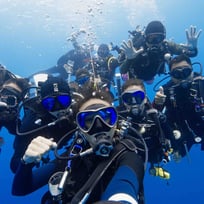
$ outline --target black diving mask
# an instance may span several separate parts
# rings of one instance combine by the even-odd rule
[[[0,92],[0,101],[6,103],[7,105],[7,107],[13,108],[17,106],[21,96],[20,95],[21,93],[15,89],[11,87],[7,87],[7,86],[3,88]]]
[[[0,96],[0,102],[2,102],[6,103],[7,107],[9,108],[13,108],[17,106],[18,104],[17,97],[13,95],[4,95]]]
[[[183,80],[189,77],[192,72],[192,68],[188,66],[183,66],[181,67],[177,67],[173,69],[170,73],[171,77],[181,80]]]
[[[148,34],[146,37],[146,42],[150,44],[158,44],[162,42],[164,40],[165,36],[163,33],[150,33],[152,34]]]
[[[143,102],[145,98],[145,94],[144,91],[136,90],[138,91],[133,90],[135,91],[126,91],[122,93],[122,96],[121,96],[124,103],[131,106],[132,105],[138,104],[138,105],[142,103]]]

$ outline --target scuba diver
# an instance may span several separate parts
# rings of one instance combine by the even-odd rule
[[[187,44],[177,44],[172,41],[166,40],[166,29],[164,25],[159,21],[151,21],[147,26],[144,31],[137,27],[136,31],[130,32],[132,36],[132,39],[129,39],[127,42],[123,41],[121,46],[122,54],[126,56],[120,67],[120,71],[124,78],[138,78],[144,80],[148,84],[152,84],[156,75],[165,74],[165,63],[168,63],[172,55],[178,55],[183,53],[191,57],[197,56],[197,41],[200,35],[201,31],[196,32],[196,27],[191,26],[189,30],[190,31],[186,30]]]
[[[19,174],[17,170],[21,163],[21,159],[25,153],[26,149],[33,139],[37,139],[38,136],[42,136],[46,138],[53,138],[56,143],[65,133],[66,133],[76,127],[73,117],[72,106],[74,102],[74,98],[71,93],[68,84],[63,78],[49,76],[45,82],[39,82],[39,86],[35,87],[30,87],[24,97],[22,105],[19,107],[18,114],[19,121],[16,130],[17,134],[15,138],[13,146],[14,148],[14,153],[11,159],[10,164],[10,168],[18,179]],[[20,183],[16,182],[13,192],[14,191],[18,192],[22,188],[17,188]],[[21,194],[25,194],[28,192],[33,190],[31,185],[26,191],[22,190]],[[32,165],[28,165],[30,168],[31,173],[34,166],[35,168],[35,163],[32,163]],[[47,158],[47,162],[50,160]],[[24,171],[23,169],[20,170]]]
[[[18,106],[22,100],[23,96],[25,90],[30,86],[28,81],[26,79],[19,77],[12,73],[4,67],[5,66],[0,65],[0,128],[5,127],[11,135],[16,135],[16,122],[17,118]]]
[[[57,147],[55,142],[45,138],[43,139],[46,144],[42,149],[35,147],[40,144],[33,141],[33,145],[29,147],[23,157],[24,163],[24,168],[31,168],[30,160],[38,161],[50,150],[56,147],[55,154],[58,162],[54,165],[60,165],[64,168],[63,172],[59,166],[56,166],[54,171],[48,182],[49,188],[49,192],[44,195],[41,203],[71,203],[75,204],[82,203],[93,203],[99,201],[102,203],[107,201],[111,202],[119,203],[123,202],[131,204],[138,204],[141,198],[140,193],[143,188],[144,168],[144,163],[142,159],[137,153],[136,147],[132,141],[128,139],[120,139],[117,129],[117,113],[115,109],[112,105],[112,98],[107,92],[99,91],[93,91],[87,88],[84,94],[84,99],[79,102],[76,107],[76,121],[78,129],[66,135],[58,142]],[[32,184],[32,181],[40,183],[39,179],[47,180],[49,174],[35,177],[27,170],[21,173],[21,179],[15,176],[13,187],[22,179],[28,181],[23,185],[19,186],[12,192],[16,195],[21,195],[14,193],[20,189],[31,189],[25,184]],[[70,134],[74,136],[70,143]],[[32,149],[35,153],[29,155]],[[67,165],[62,165],[65,161]],[[63,147],[65,152],[61,151]]]
[[[114,57],[110,50],[109,46],[107,44],[101,43],[103,44],[100,44],[97,50],[97,54],[90,62],[88,67],[86,68],[91,72],[93,73],[94,79],[99,81],[107,90],[110,90],[112,85],[114,84],[114,77],[116,68],[119,66],[119,63],[116,57]],[[112,49],[113,50],[117,48]]]
[[[169,64],[169,71],[170,79],[167,83],[160,87],[155,96],[153,104],[154,107],[160,110],[164,110],[167,120],[167,121],[170,126],[173,133],[172,137],[170,138],[172,146],[174,150],[174,155],[175,161],[179,161],[182,157],[186,156],[189,160],[189,152],[193,144],[201,144],[201,149],[204,150],[203,136],[204,130],[204,122],[203,118],[204,114],[203,103],[204,91],[204,80],[201,73],[193,71],[193,67],[194,63],[192,63],[190,58],[183,54],[173,58]]]
[[[76,76],[75,80],[70,82],[69,85],[69,86],[71,90],[75,95],[80,94],[84,94],[82,93],[86,90],[83,89],[91,89],[105,91],[109,92],[112,96],[113,99],[114,97],[114,96],[112,92],[107,87],[107,83],[102,82],[100,78],[99,77],[95,77],[92,71],[90,69],[90,71],[86,68],[81,68],[83,69],[78,69],[76,72]]]
[[[164,179],[170,179],[170,174],[165,170],[163,168],[164,165],[170,161],[171,151],[171,145],[169,140],[167,137],[169,134],[169,129],[165,119],[165,116],[160,112],[153,108],[146,94],[145,87],[143,81],[139,79],[129,79],[122,85],[121,90],[121,99],[122,103],[117,106],[117,108],[121,132],[121,136],[125,138],[128,133],[134,135],[133,140],[138,148],[138,152],[143,158],[145,163],[150,162],[150,167],[149,171],[151,175],[158,176]],[[156,172],[160,169],[162,169],[158,174]]]
[[[85,68],[79,68],[76,72],[75,76],[75,80],[70,82],[69,85],[71,90],[75,92],[80,93],[83,88],[83,86],[91,82],[93,77],[92,73]]]
[[[29,79],[32,78],[33,75],[40,74],[44,73],[47,74],[60,77],[66,79],[69,83],[71,79],[71,76],[75,75],[77,70],[80,68],[83,68],[90,62],[91,58],[90,54],[92,50],[92,45],[85,45],[87,44],[80,45],[77,41],[77,37],[78,39],[79,35],[85,33],[85,31],[83,30],[79,30],[78,32],[74,32],[68,40],[69,41],[71,42],[74,48],[70,50],[59,58],[56,65],[50,68],[35,73],[28,77]]]

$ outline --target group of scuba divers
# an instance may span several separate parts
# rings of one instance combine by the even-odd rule
[[[77,42],[78,33],[72,36],[71,41],[74,48],[60,58],[55,66],[31,75],[27,78],[22,78],[15,75],[2,66],[0,72],[1,82],[0,99],[0,125],[7,128],[9,132],[15,136],[13,147],[14,153],[10,162],[10,168],[14,174],[12,186],[12,195],[19,196],[27,195],[37,190],[43,186],[48,185],[49,189],[39,200],[42,204],[107,204],[124,204],[145,204],[143,179],[148,166],[150,175],[159,176],[165,179],[171,178],[169,172],[163,169],[163,165],[171,160],[171,156],[176,162],[188,155],[191,148],[194,144],[201,144],[201,149],[204,150],[204,82],[201,63],[192,63],[190,58],[198,56],[197,42],[202,30],[197,31],[195,26],[191,26],[186,32],[187,44],[180,44],[166,40],[166,28],[160,21],[152,21],[143,29],[138,27],[133,31],[129,31],[129,40],[122,42],[121,46],[102,44],[98,47],[97,56],[91,56],[90,47],[81,46]],[[166,75],[160,82],[169,77],[169,81],[157,89],[153,102],[149,99],[144,85],[154,83],[154,76]],[[199,73],[193,70],[194,64],[199,64],[201,68]],[[113,56],[112,51],[117,51],[117,57]],[[113,95],[114,86],[118,93]],[[115,72],[118,67],[120,72]]]

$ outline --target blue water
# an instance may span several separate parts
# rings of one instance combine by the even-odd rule
[[[58,58],[72,48],[70,43],[66,40],[72,32],[84,28],[89,32],[89,36],[82,36],[81,42],[107,43],[112,42],[119,45],[123,40],[127,40],[128,36],[128,30],[132,30],[138,25],[144,26],[152,20],[160,20],[166,25],[167,33],[167,38],[171,38],[176,42],[186,42],[185,29],[192,25],[196,25],[198,29],[203,28],[203,14],[204,2],[200,0],[196,1],[190,0],[168,0],[164,1],[160,0],[105,0],[101,1],[93,0],[37,0],[29,0],[25,1],[19,0],[0,0],[0,63],[4,65],[11,71],[23,77],[25,77],[35,72],[55,65]],[[202,185],[204,168],[204,153],[200,151],[200,145],[194,146],[190,154],[190,162],[186,157],[179,163],[172,162],[166,165],[166,169],[171,172],[171,178],[168,182],[159,178],[152,177],[147,173],[145,179],[145,184],[146,204],[177,204],[181,203],[190,204],[200,204],[204,203],[204,189]],[[7,130],[3,128],[0,134],[5,140],[0,157],[0,204],[10,204],[14,203],[27,204],[38,204],[40,200],[41,195],[47,190],[47,186],[30,195],[22,197],[15,197],[11,195],[11,187],[13,176],[9,167],[10,158],[13,153],[12,145],[14,136],[8,134]],[[193,63],[197,61],[203,63],[203,56],[204,34],[202,33],[198,43],[199,53],[197,57],[192,59]],[[147,89],[149,97],[153,99],[154,93],[151,86],[148,86]]]

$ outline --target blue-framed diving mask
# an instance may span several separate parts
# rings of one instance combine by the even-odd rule
[[[82,111],[77,114],[76,119],[78,126],[82,132],[92,148],[96,155],[99,155],[105,157],[109,156],[110,153],[113,148],[113,141],[112,139],[114,134],[118,116],[115,108],[110,106],[111,107],[105,107],[99,108],[95,110],[86,110]]]
[[[84,85],[88,80],[89,82],[90,76],[86,75],[82,76],[80,76],[80,77],[76,79],[76,82],[80,85]]]
[[[88,110],[82,111],[78,113],[76,118],[79,128],[84,132],[88,133],[93,127],[97,119],[98,120],[103,124],[103,125],[108,127],[108,129],[114,127],[117,121],[117,113],[114,107],[104,107],[94,110]]]
[[[57,95],[53,95],[44,97],[41,102],[42,105],[44,109],[50,112],[59,111],[57,110],[65,109],[69,108],[69,107],[71,104],[72,100],[70,95],[65,93],[58,93]]]

